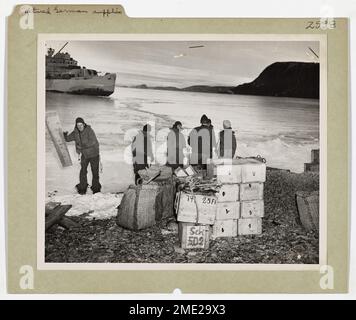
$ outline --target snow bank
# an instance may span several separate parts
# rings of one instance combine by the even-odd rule
[[[66,216],[74,216],[85,215],[89,219],[108,219],[117,215],[117,207],[121,202],[123,195],[122,193],[117,194],[109,193],[97,193],[95,194],[91,194],[81,195],[77,194],[65,195],[53,195],[47,200],[51,201],[60,202],[63,204],[69,204],[73,207],[67,212]]]

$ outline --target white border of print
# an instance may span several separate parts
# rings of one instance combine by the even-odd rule
[[[327,35],[277,34],[158,34],[38,34],[37,77],[37,269],[42,270],[203,270],[280,271],[319,271],[321,266],[327,264],[327,164],[327,41]],[[320,50],[320,128],[320,193],[319,264],[188,264],[179,264],[169,263],[165,264],[153,263],[45,263],[45,147],[45,57],[46,51],[45,42],[50,40],[71,41],[79,40],[94,41],[318,41]]]

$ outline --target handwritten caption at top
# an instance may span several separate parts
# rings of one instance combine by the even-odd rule
[[[62,8],[55,6],[57,7],[51,8],[49,7],[45,9],[41,9],[34,7],[33,9],[33,13],[36,14],[46,14],[50,15],[55,14],[93,14],[100,15],[103,17],[108,17],[112,15],[120,15],[124,12],[118,8],[107,8],[90,10],[74,9],[68,9]]]

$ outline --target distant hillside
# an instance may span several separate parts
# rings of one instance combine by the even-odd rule
[[[319,63],[289,62],[277,62],[266,67],[258,77],[252,82],[239,85],[235,87],[221,86],[195,85],[183,88],[179,88],[171,86],[148,86],[144,84],[129,87],[141,89],[170,90],[175,91],[202,92],[207,93],[233,94],[250,95],[276,96],[285,97],[313,98],[315,99],[319,98]]]
[[[314,98],[315,99],[319,98],[319,63],[287,62],[278,62],[272,64],[264,69],[263,71],[254,81],[240,85],[232,89],[235,94],[250,95],[277,96],[286,97]]]
[[[218,86],[197,85],[196,85],[192,86],[181,89],[184,91],[197,92],[218,93],[233,94],[233,91],[234,87]]]
[[[233,94],[233,91],[234,87],[216,86],[200,85],[196,85],[183,88],[179,88],[171,86],[148,86],[144,84],[133,86],[132,85],[133,88],[142,89],[166,90],[175,91],[182,91],[197,92],[212,93],[216,93]]]

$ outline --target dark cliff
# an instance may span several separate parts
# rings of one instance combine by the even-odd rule
[[[278,62],[272,64],[264,69],[263,71],[254,81],[240,85],[232,89],[235,94],[256,95],[289,97],[310,98],[319,99],[319,63],[289,62]]]

